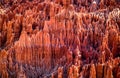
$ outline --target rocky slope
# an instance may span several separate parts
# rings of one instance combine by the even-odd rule
[[[0,3],[0,78],[120,78],[120,1],[118,0],[61,0],[1,0]]]

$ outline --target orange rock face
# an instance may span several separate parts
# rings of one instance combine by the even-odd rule
[[[110,0],[112,1],[106,0],[1,0],[0,3],[0,78],[120,78],[120,0]]]

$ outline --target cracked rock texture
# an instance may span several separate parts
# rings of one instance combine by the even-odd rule
[[[0,78],[120,78],[120,0],[0,0]]]

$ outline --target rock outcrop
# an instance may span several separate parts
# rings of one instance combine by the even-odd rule
[[[110,0],[112,1],[106,0],[1,0],[0,3],[0,78],[120,78],[120,0]]]

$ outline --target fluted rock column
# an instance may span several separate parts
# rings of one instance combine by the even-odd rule
[[[73,78],[78,78],[79,76],[79,67],[74,65],[73,66]]]
[[[26,31],[22,31],[19,41],[18,40],[15,44],[15,57],[17,62],[22,63],[28,63],[29,61],[29,64],[32,60],[32,52],[31,48],[32,50],[31,45],[31,38],[27,35]]]
[[[71,52],[69,48],[66,54],[66,58],[67,62],[66,62],[69,66],[70,62],[71,64],[73,60],[73,55],[72,50]]]
[[[48,25],[46,24],[44,25],[43,34],[43,52],[44,50],[43,54],[43,58],[46,69],[48,72],[51,68],[51,47],[50,43],[51,45],[49,32]]]
[[[100,4],[100,9],[103,9],[104,7],[104,0],[100,0],[99,6]]]
[[[7,70],[7,64],[3,64],[2,67],[1,74],[2,74],[1,78],[9,78]]]
[[[90,78],[96,78],[96,72],[95,65],[93,64],[91,64],[90,71]]]
[[[50,41],[50,37],[48,33],[46,32],[44,32],[43,36],[43,40],[44,52],[43,51],[44,55],[43,53],[44,58],[45,62],[44,60],[45,65],[48,69],[48,71],[51,67],[51,52]]]
[[[106,63],[105,67],[104,68],[104,78],[113,78],[112,67],[109,63]]]
[[[0,50],[0,68],[1,78],[8,78],[7,65],[7,58],[8,54],[6,50],[2,50],[1,52]]]
[[[17,78],[22,78],[20,77],[25,78],[26,78],[26,76],[22,66],[20,66],[20,68],[18,72],[17,73]]]
[[[13,26],[13,30],[15,34],[15,38],[14,36],[15,39],[19,37],[20,35],[21,30],[22,32],[22,24],[21,26],[23,16],[20,14],[16,14],[14,20]]]
[[[35,46],[37,55],[35,56],[37,56],[36,59],[37,65],[41,66],[42,62],[43,52],[43,33],[44,32],[41,31],[37,32],[37,33],[35,37],[35,44],[36,48]],[[38,62],[38,60],[39,60],[39,61]]]
[[[103,74],[103,69],[104,65],[99,63],[96,65],[96,78],[103,78],[104,72]]]
[[[6,45],[10,45],[14,40],[14,35],[12,27],[13,22],[11,21],[10,20],[7,24],[7,38]]]
[[[63,78],[63,67],[59,67],[58,70],[58,78]]]
[[[68,74],[68,78],[73,78],[73,70],[72,65],[69,69]]]

